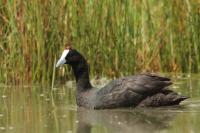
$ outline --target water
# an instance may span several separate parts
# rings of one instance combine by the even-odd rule
[[[154,108],[140,108],[134,109],[130,108],[126,109],[102,110],[89,110],[77,107],[75,101],[75,91],[73,83],[69,82],[64,86],[56,86],[56,88],[51,91],[47,88],[36,86],[28,87],[30,86],[0,86],[0,132],[5,133],[77,133],[128,133],[136,132],[139,133],[159,132],[164,133],[196,133],[200,131],[200,76],[196,75],[190,76],[184,75],[186,76],[180,76],[172,77],[175,83],[173,89],[183,94],[191,97],[190,99],[182,103],[181,106]],[[97,83],[102,86],[105,82],[105,81]]]

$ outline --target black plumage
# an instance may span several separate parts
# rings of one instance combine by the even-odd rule
[[[138,107],[136,106],[153,107],[165,106],[176,105],[182,101],[188,98],[188,97],[180,95],[173,91],[168,88],[173,82],[168,78],[152,74],[139,74],[132,76],[125,77],[118,79],[112,81],[101,89],[94,88],[90,83],[89,76],[89,68],[87,63],[83,56],[77,51],[73,49],[69,49],[66,55],[65,59],[65,63],[71,65],[76,79],[77,91],[77,95],[76,97],[77,101],[77,105],[87,108],[98,109],[103,109],[123,107]]]

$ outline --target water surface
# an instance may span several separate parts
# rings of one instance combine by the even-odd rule
[[[176,76],[172,77],[174,81],[173,89],[180,93],[191,97],[190,99],[185,101],[180,106],[153,108],[126,108],[110,110],[89,110],[77,107],[75,101],[75,90],[73,82],[67,82],[67,84],[63,86],[56,85],[54,89],[46,88],[38,86],[0,86],[0,132],[5,133],[77,133],[130,133],[134,132],[141,133],[157,132],[166,133],[195,133],[200,131],[200,76],[196,75],[189,76],[187,75],[182,76]],[[107,82],[100,80],[96,83],[101,86]]]

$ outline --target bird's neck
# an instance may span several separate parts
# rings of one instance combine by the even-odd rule
[[[92,88],[92,86],[90,82],[89,75],[89,68],[87,62],[84,60],[82,60],[82,61],[75,65],[72,65],[73,71],[76,79],[76,83],[77,89],[79,92],[83,92],[88,90]]]

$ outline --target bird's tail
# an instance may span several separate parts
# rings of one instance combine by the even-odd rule
[[[152,107],[166,106],[177,105],[182,101],[189,98],[190,97],[180,95],[171,90],[164,90],[161,92],[146,98],[139,104],[139,106]]]

